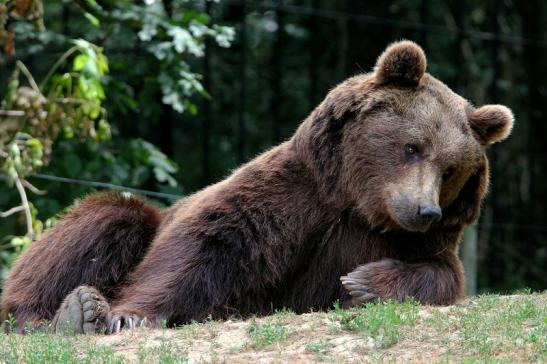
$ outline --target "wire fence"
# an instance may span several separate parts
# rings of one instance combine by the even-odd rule
[[[65,183],[75,185],[79,185],[101,189],[116,190],[124,191],[150,197],[165,199],[169,201],[175,201],[181,198],[181,195],[172,194],[129,187],[109,183],[85,180],[57,176],[46,174],[34,174],[30,177],[33,178],[55,182]]]
[[[527,45],[547,47],[547,40],[529,38],[525,37],[463,28],[455,26],[438,25],[377,16],[314,8],[307,6],[284,4],[282,0],[274,1],[267,1],[257,2],[241,0],[228,0],[227,2],[231,4],[238,5],[253,9],[280,11],[297,15],[308,16],[345,21],[354,21],[366,24],[375,24],[375,25],[396,27],[402,29],[408,30],[429,32],[433,34],[451,34],[479,40],[490,41],[495,41],[508,44],[519,45]]]
[[[164,199],[170,202],[177,201],[185,196],[182,195],[173,194],[147,190],[119,185],[111,183],[78,179],[58,176],[49,174],[43,174],[37,173],[30,176],[32,178],[54,182],[91,187],[92,188],[112,190],[122,191],[150,197]],[[518,230],[543,231],[547,231],[547,225],[535,224],[501,223],[503,222],[486,222],[475,224],[480,228],[488,228]]]

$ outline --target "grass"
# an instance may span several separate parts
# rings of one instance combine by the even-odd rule
[[[537,294],[524,293],[510,296],[486,295],[470,298],[457,305],[448,307],[426,307],[411,301],[400,304],[393,302],[367,305],[343,311],[338,305],[330,312],[298,315],[286,310],[267,317],[223,322],[211,320],[201,323],[194,323],[175,329],[141,329],[110,336],[68,336],[39,333],[24,336],[0,334],[0,363],[158,363],[225,362],[252,363],[259,361],[278,362],[390,362],[477,363],[547,363],[547,292]]]
[[[162,340],[159,346],[149,348],[145,345],[140,345],[137,354],[137,362],[142,363],[152,363],[157,362],[167,364],[179,364],[188,363],[188,359],[184,352],[186,352],[185,348],[181,347],[175,342],[171,342],[166,340]],[[174,344],[176,348],[173,347]]]
[[[17,335],[8,335],[0,334],[0,362],[5,363],[25,363],[29,364],[48,363],[123,363],[123,358],[117,355],[112,348],[104,347],[99,347],[90,345],[85,352],[80,353],[74,345],[74,338],[70,338],[56,335],[52,335],[41,333],[38,333],[22,337]]]
[[[321,361],[333,361],[334,358],[332,358],[328,355],[331,348],[331,346],[328,342],[320,340],[320,341],[311,342],[306,345],[306,350],[314,354],[316,360]]]
[[[277,312],[273,315],[262,322],[258,322],[256,319],[252,319],[248,331],[250,338],[250,346],[255,349],[262,348],[269,345],[282,342],[290,336],[292,332],[284,322],[289,318],[295,314],[290,311],[285,309]]]
[[[59,363],[63,364],[76,363],[101,363],[110,364],[123,363],[129,361],[119,350],[133,340],[123,340],[118,344],[108,346],[97,343],[97,337],[55,335],[43,333],[35,333],[28,335],[7,335],[0,332],[0,363],[24,363],[28,364]],[[152,345],[146,344],[149,338],[143,329],[144,335],[137,340],[138,348],[134,357],[130,362],[147,363],[158,363],[172,364],[187,363],[186,348],[183,348],[175,342],[171,342],[164,337],[154,340]]]
[[[335,304],[335,308],[330,317],[335,329],[342,329],[361,332],[367,334],[378,342],[383,349],[396,344],[399,340],[401,329],[403,325],[411,325],[415,323],[418,317],[418,304],[414,301],[410,300],[402,304],[399,304],[393,301],[389,301],[377,304],[369,304],[349,310],[344,310],[340,308],[339,304]]]
[[[459,332],[459,339],[456,343],[446,342],[448,356],[461,355],[463,362],[487,362],[494,358],[499,362],[511,362],[514,357],[518,356],[520,360],[530,362],[545,362],[547,358],[547,314],[546,299],[539,303],[530,295],[504,300],[495,295],[486,295],[472,301],[460,309],[464,314],[456,315],[454,310],[448,315],[437,313],[433,315],[432,323],[438,336],[446,335],[455,331]]]

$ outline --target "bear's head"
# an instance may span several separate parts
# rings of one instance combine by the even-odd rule
[[[390,45],[379,58],[373,72],[351,78],[334,88],[299,128],[293,139],[298,150],[311,168],[325,198],[341,208],[354,208],[374,227],[387,230],[404,230],[423,233],[436,226],[458,226],[472,222],[478,217],[480,202],[486,192],[488,181],[488,165],[485,153],[486,147],[507,137],[513,125],[513,114],[507,107],[500,105],[488,105],[476,108],[441,82],[425,72],[426,60],[423,50],[413,42],[403,41]]]

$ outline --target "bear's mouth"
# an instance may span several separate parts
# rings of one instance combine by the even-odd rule
[[[397,224],[402,228],[410,232],[416,232],[425,233],[430,229],[433,224],[432,222],[407,221],[396,220]]]
[[[416,206],[415,204],[407,203],[401,203],[391,210],[391,217],[396,224],[404,230],[411,232],[416,232],[425,233],[437,222],[441,219],[442,215],[440,208],[435,207],[433,213],[428,210],[424,211],[424,207]],[[427,208],[431,210],[431,207]]]

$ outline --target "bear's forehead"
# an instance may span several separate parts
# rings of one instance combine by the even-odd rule
[[[445,121],[454,124],[467,124],[468,116],[473,111],[473,106],[465,99],[453,91],[443,83],[429,74],[425,74],[417,88],[406,88],[394,87],[382,88],[374,90],[368,99],[375,101],[371,104],[380,105],[389,105],[389,109],[398,114],[408,116],[414,115],[425,121],[431,119],[437,118],[441,121]]]
[[[387,132],[393,139],[398,141],[426,145],[443,155],[458,155],[462,153],[468,153],[476,149],[476,141],[471,131],[469,123],[469,116],[473,108],[471,104],[440,81],[431,76],[426,74],[418,87],[413,89],[405,88],[383,88],[377,95],[376,100],[381,104],[390,105],[385,109],[387,120],[391,121],[386,125],[382,118],[379,123],[374,123],[376,129],[381,129],[381,133]]]
[[[434,129],[443,133],[458,134],[462,134],[467,135],[470,131],[468,117],[473,108],[471,104],[440,81],[431,76],[426,75],[418,88],[405,95],[403,99],[399,99],[401,103],[398,111],[408,120],[412,122],[416,127],[428,130]]]
[[[414,111],[429,112],[441,112],[452,117],[466,119],[468,108],[471,107],[470,103],[462,97],[450,89],[450,88],[440,81],[431,76],[426,75],[418,88],[413,92],[413,96],[408,100],[410,101],[408,106]]]

